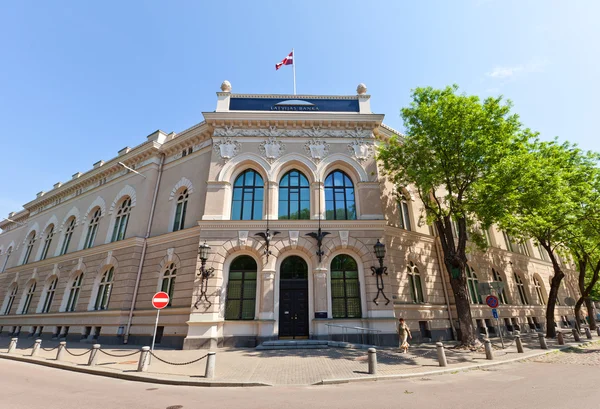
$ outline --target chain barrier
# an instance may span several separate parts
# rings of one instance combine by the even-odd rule
[[[102,349],[99,349],[100,352],[104,353],[104,354],[112,357],[121,358],[132,356],[137,354],[141,352],[142,351],[137,350],[131,353],[122,355],[117,354],[113,354],[106,351]]]
[[[195,363],[200,361],[208,356],[208,354],[205,355],[197,359],[187,362],[180,363],[170,362],[159,357],[151,351],[149,351],[150,355],[155,358],[159,361],[170,365],[179,366],[187,365]]]
[[[57,346],[53,348],[47,348],[41,347],[42,350],[49,352],[53,351],[57,349],[58,349],[59,346]]]
[[[64,348],[66,352],[75,357],[78,357],[83,356],[91,352],[91,349],[88,350],[80,354],[76,354],[71,352],[66,347]]]
[[[34,342],[32,345],[26,348],[18,348],[24,350],[32,349],[33,347],[33,345],[34,347],[36,343]]]

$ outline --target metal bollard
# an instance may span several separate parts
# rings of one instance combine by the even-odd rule
[[[150,347],[146,346],[143,346],[141,350],[139,361],[138,365],[137,372],[146,372],[148,368],[149,360],[149,355]]]
[[[61,361],[63,357],[64,351],[66,347],[66,341],[62,341],[60,342],[57,350],[56,361]]]
[[[9,343],[8,353],[10,354],[15,352],[17,347],[18,338],[14,337],[16,338],[11,338],[10,345]]]
[[[586,327],[585,330],[586,338],[588,339],[592,339],[592,336],[590,328]]]
[[[369,348],[368,351],[368,373],[373,375],[377,374],[377,360],[376,349],[374,348]]]
[[[489,339],[485,339],[484,341],[486,358],[488,360],[492,360],[494,359],[493,354],[492,345],[490,340]]]
[[[209,352],[208,353],[205,372],[205,378],[211,379],[214,378],[215,374],[216,362],[216,352]]]
[[[572,331],[572,332],[574,339],[575,342],[580,342],[581,340],[579,332],[578,333],[577,329],[573,328]]]
[[[564,336],[561,330],[557,332],[557,337],[558,345],[565,345]]]
[[[94,366],[97,364],[98,356],[98,351],[101,347],[101,345],[99,344],[94,344],[90,352],[90,356],[88,362],[88,366]]]
[[[547,343],[545,337],[546,336],[542,333],[539,333],[538,336],[541,350],[542,349],[548,349]]]
[[[36,339],[32,349],[31,356],[34,357],[38,355],[41,345],[42,340],[40,339]]]
[[[437,341],[436,345],[438,360],[440,368],[441,367],[446,367],[447,365],[447,361],[444,348],[443,343]]]
[[[515,340],[516,345],[518,354],[519,353],[524,353],[524,351],[522,341],[520,335],[516,335]]]

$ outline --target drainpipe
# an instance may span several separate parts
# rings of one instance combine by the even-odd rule
[[[141,256],[136,278],[131,306],[129,313],[128,320],[123,343],[127,345],[136,301],[140,283],[142,270],[147,248],[147,240],[150,235],[153,219],[156,203],[157,196],[160,184],[165,156],[165,154],[161,152],[158,173],[153,196],[146,233],[143,239],[143,244]]]
[[[436,253],[440,267],[441,276],[447,309],[451,328],[453,338],[456,339],[456,331],[454,325],[453,320],[447,287],[445,279],[446,275],[443,273],[447,270],[443,261],[441,245],[439,237],[436,236],[434,239],[435,241]]]

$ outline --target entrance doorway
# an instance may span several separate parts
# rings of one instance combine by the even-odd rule
[[[279,311],[279,338],[299,339],[307,338],[309,334],[308,319],[308,267],[305,261],[299,256],[290,256],[283,261],[280,268],[280,288]]]

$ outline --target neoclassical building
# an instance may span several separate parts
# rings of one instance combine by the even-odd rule
[[[441,248],[411,188],[398,189],[383,178],[374,158],[375,147],[397,132],[383,124],[383,115],[372,113],[365,85],[358,86],[357,95],[344,96],[232,94],[230,84],[225,81],[217,95],[217,110],[203,113],[203,121],[179,133],[152,132],[139,146],[120,149],[115,158],[94,163],[92,169],[54,185],[0,223],[0,334],[101,342],[149,344],[156,314],[150,303],[153,293],[162,290],[171,295],[170,305],[162,311],[157,334],[159,344],[183,348],[256,345],[265,340],[298,338],[325,339],[331,334],[362,332],[355,327],[377,331],[381,344],[396,344],[395,322],[400,315],[408,321],[417,340],[450,339],[458,329],[452,296],[441,262]],[[543,251],[532,242],[516,243],[502,231],[489,229],[489,251],[472,255],[468,272],[474,319],[482,331],[497,331],[490,309],[485,305],[477,283],[503,281],[499,312],[504,327],[510,331],[517,325],[522,331],[542,326],[552,267]],[[379,283],[371,268],[380,266],[373,249],[378,241],[386,246],[384,264],[388,271]],[[559,298],[576,297],[574,274],[571,269]],[[573,309],[563,304],[557,308],[557,325],[567,325]],[[204,265],[211,275],[202,280],[199,245],[210,246]]]

